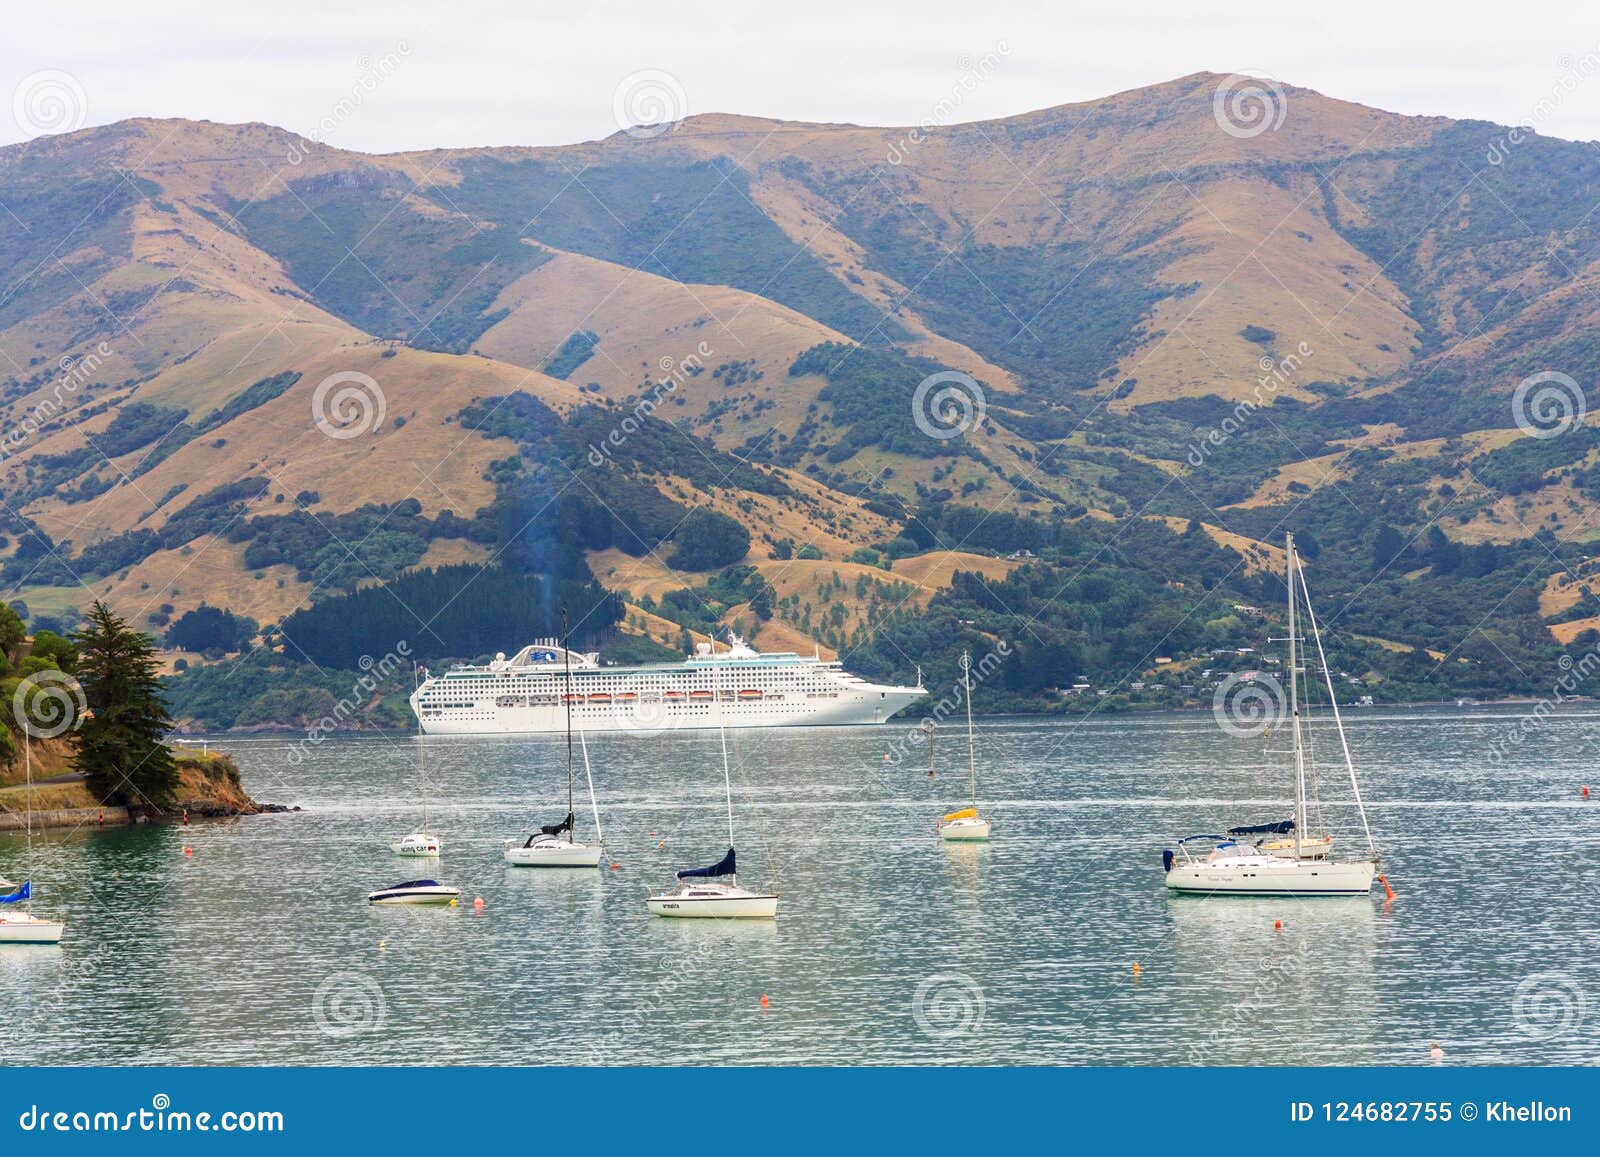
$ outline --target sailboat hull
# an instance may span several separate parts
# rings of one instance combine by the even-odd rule
[[[719,885],[685,888],[675,892],[647,897],[647,905],[651,914],[671,918],[762,919],[775,919],[779,895],[756,893],[742,888]]]
[[[987,841],[990,837],[990,822],[980,818],[973,818],[946,822],[940,825],[939,834],[943,840],[951,842],[978,842]]]
[[[1343,896],[1369,894],[1377,867],[1371,861],[1347,862],[1282,859],[1275,857],[1241,857],[1230,861],[1176,863],[1166,874],[1166,885],[1170,891],[1193,894],[1292,897]]]
[[[509,840],[504,852],[504,858],[511,866],[553,868],[593,868],[599,866],[603,852],[603,846],[599,844],[590,845],[565,841],[546,841],[537,842],[530,846],[519,845]]]
[[[37,917],[25,913],[0,914],[0,944],[38,944],[51,945],[59,943],[64,933],[64,923]]]

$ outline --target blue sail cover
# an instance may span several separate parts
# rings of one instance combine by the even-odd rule
[[[705,868],[682,870],[677,873],[677,879],[702,878],[709,878],[734,875],[736,871],[735,862],[735,850],[731,847],[724,858],[716,864]]]
[[[0,904],[9,904],[29,900],[31,896],[31,881],[23,883],[18,891],[0,897]]]
[[[1263,834],[1285,835],[1295,831],[1295,821],[1291,819],[1272,823],[1233,827],[1228,830],[1227,835],[1232,836]]]

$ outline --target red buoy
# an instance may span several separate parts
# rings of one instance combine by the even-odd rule
[[[1282,926],[1281,918],[1280,920],[1275,920],[1275,930],[1281,930]]]
[[[193,848],[186,846],[183,849],[183,854],[187,857],[192,857],[193,853]]]
[[[760,1007],[766,1010],[769,1006],[769,1000],[767,994],[762,994],[760,998]]]
[[[1386,900],[1391,901],[1397,897],[1384,875],[1380,874],[1377,877],[1384,887],[1386,895]]]

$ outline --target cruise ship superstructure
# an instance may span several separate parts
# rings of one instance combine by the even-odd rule
[[[720,715],[726,728],[881,724],[925,694],[925,688],[876,684],[846,672],[840,662],[786,652],[762,654],[735,637],[725,650],[704,642],[682,663],[622,667],[601,665],[596,653],[570,652],[573,723],[588,732],[619,731],[649,732],[717,727]],[[565,729],[565,662],[568,656],[556,640],[540,640],[507,658],[502,653],[486,665],[462,665],[424,679],[409,699],[424,731],[431,734],[557,733]]]

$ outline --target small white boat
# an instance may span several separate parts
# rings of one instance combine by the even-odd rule
[[[424,879],[405,882],[369,893],[369,903],[376,905],[456,905],[460,892],[459,888],[440,884],[436,881]]]
[[[676,873],[678,887],[647,896],[647,908],[652,915],[677,918],[775,919],[779,897],[776,892],[756,892],[739,885],[737,875],[729,760],[725,729],[722,725],[721,697],[719,686],[716,698],[723,760],[729,843],[728,851],[720,861],[707,867],[683,870]]]
[[[990,838],[991,823],[980,817],[976,808],[976,782],[974,737],[971,700],[970,655],[964,650],[960,659],[964,675],[969,755],[969,774],[971,805],[947,814],[941,818],[938,828],[941,839],[951,842],[984,842]]]
[[[1162,854],[1167,889],[1182,893],[1282,896],[1342,896],[1369,894],[1377,872],[1378,859],[1339,712],[1338,700],[1292,533],[1286,536],[1285,558],[1288,599],[1287,675],[1294,783],[1293,820],[1235,827],[1225,835],[1189,835]],[[1311,761],[1301,709],[1298,612],[1302,602],[1327,688],[1329,705],[1370,853],[1362,860],[1336,861],[1331,858],[1332,836],[1310,833]],[[1309,703],[1313,685],[1306,675],[1306,699]],[[1262,837],[1255,843],[1242,842],[1253,836]]]
[[[389,844],[392,852],[397,855],[411,857],[439,857],[442,851],[442,842],[438,836],[424,833],[410,833]]]
[[[1165,851],[1166,887],[1175,892],[1213,895],[1302,896],[1340,896],[1369,894],[1376,871],[1376,863],[1371,860],[1344,862],[1274,856],[1222,836],[1197,835],[1178,841],[1177,852]]]
[[[981,818],[972,807],[947,814],[941,819],[939,832],[942,839],[948,841],[988,841],[990,832],[990,825],[988,821]]]

